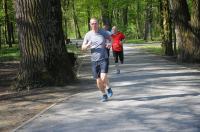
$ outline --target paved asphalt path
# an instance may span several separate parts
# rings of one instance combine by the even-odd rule
[[[47,110],[39,114],[34,118],[23,125],[14,130],[18,132],[200,132],[200,71],[183,66],[166,60],[161,57],[143,52],[132,45],[124,45],[125,53],[125,63],[121,68],[121,74],[116,74],[114,68],[112,57],[110,59],[110,67],[109,72],[110,82],[114,92],[114,96],[107,102],[100,102],[100,93],[94,85],[95,81],[90,85],[92,83],[88,83],[88,88],[94,89],[93,91],[80,93],[73,95],[69,98],[61,102],[56,104]],[[91,73],[86,72],[80,76],[86,80],[91,77]],[[89,58],[83,61],[87,67],[90,68]]]

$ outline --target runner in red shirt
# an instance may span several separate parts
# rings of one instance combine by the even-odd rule
[[[120,70],[118,62],[118,58],[120,61],[122,65],[124,63],[124,59],[123,48],[122,40],[125,39],[125,35],[122,33],[118,31],[116,26],[113,26],[112,28],[112,32],[113,34],[111,35],[112,39],[112,47],[113,55],[115,63],[117,74],[120,74]]]

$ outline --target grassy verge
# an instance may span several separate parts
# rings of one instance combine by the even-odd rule
[[[20,60],[20,53],[18,45],[14,44],[13,47],[8,47],[7,45],[3,46],[0,50],[0,62],[11,61],[16,61]],[[67,51],[70,52],[72,52],[76,54],[80,54],[81,52],[80,53],[80,48],[77,48],[75,44],[73,44],[65,46],[67,47]]]
[[[150,44],[152,45],[148,45],[138,46],[138,48],[139,48],[150,53],[157,54],[158,55],[162,55],[162,49],[161,45],[157,44]]]
[[[155,43],[160,42],[159,40],[151,41],[146,42],[144,39],[127,39],[126,38],[125,43],[140,44],[151,44]]]
[[[19,50],[18,45],[13,45],[13,47],[3,46],[0,50],[0,62],[9,61],[19,60],[20,58],[20,54]]]
[[[70,52],[77,54],[81,54],[81,52],[80,48],[79,48],[74,44],[68,44],[67,46],[66,44],[67,51]]]
[[[125,43],[129,43],[140,44],[144,44],[146,42],[142,39],[127,39],[126,38]]]

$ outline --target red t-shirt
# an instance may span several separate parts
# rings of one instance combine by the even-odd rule
[[[119,32],[115,33],[117,34],[113,34],[111,35],[112,39],[112,50],[115,51],[122,51],[123,49],[122,45],[121,40],[125,38],[125,35],[123,33]]]

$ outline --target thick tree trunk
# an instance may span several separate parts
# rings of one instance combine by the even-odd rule
[[[169,8],[170,4],[169,6],[169,1],[167,0],[163,0],[162,3],[162,15],[163,21],[162,26],[163,24],[162,28],[163,26],[162,39],[162,46],[164,53],[164,55],[169,56],[173,56],[173,52],[172,37],[172,29],[171,24],[172,26],[171,16]]]
[[[192,19],[190,19],[190,16],[188,8],[187,1],[185,0],[174,0],[173,2],[175,14],[176,33],[177,43],[179,47],[179,51],[178,58],[179,61],[192,62],[200,62],[200,39],[199,41],[200,35],[199,36],[200,30],[200,22],[199,24],[200,19],[199,14],[200,10],[199,6],[200,4],[198,0],[194,0],[193,2],[192,9]]]
[[[190,56],[190,61],[195,62],[200,62],[200,1],[198,0],[193,0],[192,7],[193,7],[192,10],[191,22],[192,32],[188,39],[191,43],[192,44],[192,48],[190,49],[188,49],[188,51],[191,57]]]
[[[64,41],[64,37],[62,27],[62,23],[61,6],[59,0],[34,0],[30,1],[24,0],[15,0],[16,16],[17,23],[18,29],[21,58],[19,70],[19,73],[17,77],[16,88],[21,89],[39,87],[45,85],[62,85],[66,84],[75,78],[75,74],[72,70],[72,66],[69,59],[65,46]]]

